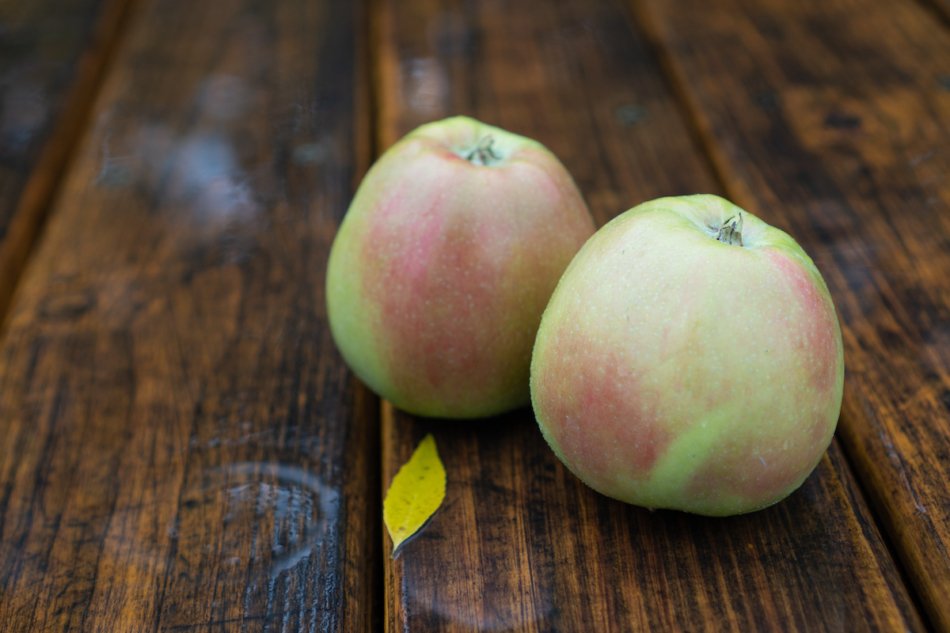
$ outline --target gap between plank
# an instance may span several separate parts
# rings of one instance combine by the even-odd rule
[[[362,158],[360,165],[364,171],[355,172],[351,190],[354,195],[368,169],[373,165],[381,150],[379,116],[380,91],[377,84],[381,45],[378,36],[379,29],[378,17],[381,0],[366,0],[360,4],[358,22],[363,45],[357,48],[357,66],[359,70],[357,103],[361,104],[361,110],[357,114],[355,122],[357,138]],[[370,585],[371,612],[369,620],[372,631],[381,631],[386,621],[386,551],[384,543],[382,510],[383,496],[384,425],[383,420],[386,403],[368,388],[363,387],[376,406],[375,456],[367,461],[375,466],[368,478],[369,502],[375,504],[374,508],[368,509],[370,546],[368,554],[371,558],[370,568],[373,576]]]
[[[363,104],[362,111],[358,113],[355,123],[359,146],[364,153],[361,167],[365,170],[369,169],[381,153],[380,122],[380,57],[382,53],[380,14],[383,0],[365,0],[360,6],[358,20],[363,45],[358,47],[358,65],[361,75],[357,80],[362,94],[358,96],[358,103]],[[369,554],[372,558],[371,607],[370,621],[373,632],[387,628],[386,576],[388,556],[386,551],[382,512],[384,494],[384,462],[385,422],[386,410],[390,405],[369,389],[364,388],[376,404],[376,455],[369,462],[375,465],[374,471],[370,473],[368,485],[371,492],[368,499],[376,506],[369,512],[371,544]],[[365,171],[354,173],[352,191],[354,195],[365,174]]]

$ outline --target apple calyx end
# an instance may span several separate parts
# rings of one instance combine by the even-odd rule
[[[736,215],[729,218],[719,227],[712,226],[709,228],[715,232],[715,239],[728,245],[743,246],[742,235],[743,218],[741,212]]]
[[[504,158],[492,147],[495,141],[493,136],[489,134],[481,138],[478,142],[475,147],[463,154],[463,158],[474,165],[489,166],[499,163]]]

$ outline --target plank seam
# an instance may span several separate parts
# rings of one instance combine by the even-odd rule
[[[380,126],[380,91],[377,82],[381,70],[379,62],[382,46],[377,37],[379,30],[378,17],[381,0],[366,0],[359,4],[357,18],[360,43],[356,46],[357,64],[357,98],[358,110],[353,123],[357,145],[358,169],[354,171],[354,180],[351,187],[354,194],[365,173],[381,151]],[[370,432],[370,437],[375,437],[375,454],[367,460],[370,470],[367,484],[368,502],[375,505],[366,511],[365,516],[368,522],[368,554],[372,559],[366,567],[371,575],[368,591],[370,600],[369,612],[366,623],[370,631],[382,630],[386,618],[385,553],[382,524],[384,439],[383,426],[383,404],[378,396],[360,383],[360,388],[365,391],[369,406],[374,410],[375,415],[368,416],[377,425],[375,433]]]

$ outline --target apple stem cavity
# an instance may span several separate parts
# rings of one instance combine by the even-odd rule
[[[465,159],[475,165],[488,166],[501,162],[502,156],[493,149],[494,139],[491,135],[485,135],[471,151],[464,156]]]
[[[739,246],[743,246],[742,237],[742,233],[743,218],[741,212],[735,216],[730,217],[719,228],[712,227],[716,232],[715,236],[717,240],[726,244]]]

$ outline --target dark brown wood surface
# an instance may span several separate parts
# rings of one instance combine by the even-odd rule
[[[372,631],[378,593],[379,504],[377,402],[347,371],[333,348],[324,319],[323,280],[328,247],[369,156],[363,17],[356,2],[153,0],[139,6],[100,96],[90,125],[14,301],[0,355],[0,624],[3,631]]]
[[[711,8],[706,0],[641,0],[641,13],[663,52],[675,82],[733,199],[796,236],[824,273],[844,325],[846,386],[839,436],[934,624],[950,631],[950,396],[950,86],[950,35],[932,13],[913,1],[813,0],[800,2],[717,0],[716,19],[700,17]]]
[[[0,315],[4,314],[17,279],[41,224],[62,169],[81,130],[103,69],[121,29],[129,0],[29,0],[1,0],[0,5]]]
[[[931,9],[936,13],[938,18],[944,21],[948,25],[950,25],[950,0],[921,0],[925,6]]]
[[[761,513],[723,520],[633,508],[594,494],[566,471],[548,449],[527,409],[497,420],[453,423],[417,419],[384,406],[383,477],[386,484],[425,433],[434,433],[448,474],[447,502],[422,533],[386,566],[386,622],[390,631],[461,631],[754,630],[918,630],[923,626],[837,444],[803,488],[784,503]],[[374,40],[379,46],[380,147],[386,147],[419,122],[457,112],[467,113],[546,142],[576,177],[599,223],[643,200],[662,195],[720,190],[662,76],[655,56],[621,3],[578,1],[528,5],[489,1],[469,5],[422,0],[385,3],[377,18]]]
[[[215,0],[0,0],[0,313],[7,321],[0,343],[0,631],[333,631],[950,630],[950,280],[950,23],[947,0],[566,0],[529,2],[438,0]],[[545,446],[529,409],[473,423],[415,419],[379,402],[343,365],[326,328],[323,286],[328,246],[370,159],[416,125],[453,114],[468,114],[545,142],[573,173],[599,224],[649,197],[699,192],[722,193],[800,239],[828,280],[845,329],[847,384],[838,437],[804,487],[777,507],[723,520],[643,510],[598,496],[573,477]],[[434,433],[449,477],[445,505],[393,561],[380,515],[384,487],[427,432]]]

